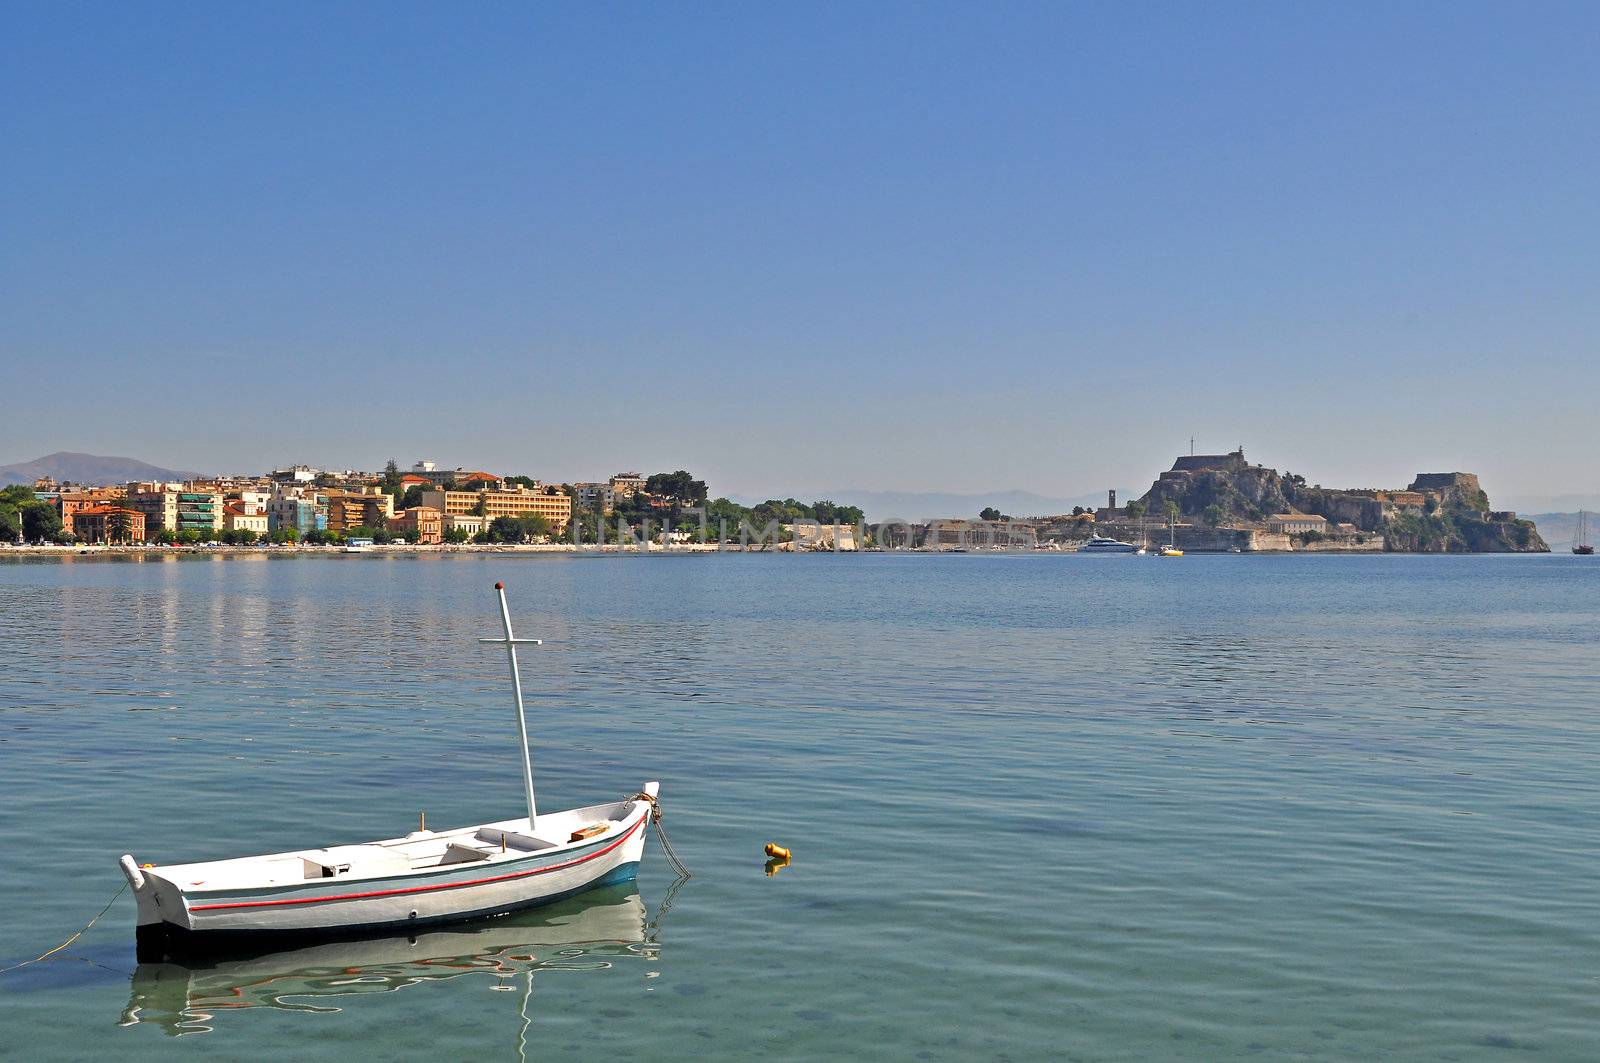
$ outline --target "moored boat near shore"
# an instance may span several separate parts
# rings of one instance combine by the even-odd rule
[[[1095,535],[1078,549],[1078,553],[1101,553],[1134,554],[1142,552],[1142,548],[1135,544],[1099,535]]]
[[[506,646],[515,696],[527,816],[435,832],[423,828],[402,837],[234,859],[154,866],[124,855],[120,864],[137,901],[138,952],[142,960],[264,935],[315,937],[400,929],[500,914],[553,901],[598,886],[632,879],[640,861],[660,787],[655,781],[623,800],[539,815],[536,809],[516,648],[540,641],[514,638],[502,583],[495,584],[506,637],[479,641]]]

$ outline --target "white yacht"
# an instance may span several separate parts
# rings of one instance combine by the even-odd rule
[[[1078,549],[1080,553],[1141,553],[1143,548],[1135,544],[1098,535],[1096,535]]]

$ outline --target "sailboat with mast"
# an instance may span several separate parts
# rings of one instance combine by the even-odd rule
[[[1160,557],[1183,557],[1184,551],[1177,547],[1175,541],[1175,533],[1176,513],[1169,513],[1169,543],[1160,549]]]
[[[1577,530],[1572,551],[1576,555],[1594,555],[1594,547],[1589,541],[1587,515],[1585,511],[1580,510],[1578,514]]]
[[[537,646],[541,640],[515,638],[503,583],[495,583],[505,637],[478,641],[506,647],[514,696],[527,815],[433,832],[425,825],[401,837],[354,844],[337,844],[268,855],[189,863],[139,864],[130,853],[119,861],[136,900],[138,955],[143,960],[243,939],[258,941],[264,936],[323,938],[399,930],[496,915],[551,902],[595,887],[632,879],[637,873],[650,823],[658,817],[659,782],[647,782],[639,792],[622,800],[541,814],[537,812],[517,652],[519,646]]]

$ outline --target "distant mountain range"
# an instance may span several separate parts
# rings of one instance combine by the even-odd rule
[[[860,506],[869,522],[897,519],[921,521],[933,518],[976,518],[982,509],[992,507],[1006,515],[1019,518],[1069,513],[1075,505],[1090,508],[1106,504],[1106,496],[1102,493],[1066,498],[1053,498],[1022,490],[1007,490],[984,493],[904,492],[846,489],[832,492],[819,492],[796,500],[808,503],[825,499],[839,504]],[[748,506],[783,495],[753,496],[733,496],[733,500]]]
[[[1518,495],[1508,491],[1503,503],[1497,495],[1496,503],[1524,514],[1538,513],[1559,515],[1584,510],[1592,514],[1600,510],[1600,493],[1549,495]]]
[[[167,469],[131,458],[68,452],[57,452],[34,460],[0,467],[0,486],[31,484],[41,477],[87,485],[109,485],[146,480],[186,480],[200,475],[191,471]]]
[[[1573,512],[1526,514],[1527,519],[1532,520],[1553,552],[1560,553],[1568,552],[1575,542],[1578,514]],[[1600,545],[1600,518],[1593,510],[1588,515],[1590,545]]]

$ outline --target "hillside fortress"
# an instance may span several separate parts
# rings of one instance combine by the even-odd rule
[[[1180,522],[1179,544],[1198,550],[1335,550],[1446,553],[1469,552],[1548,552],[1548,548],[1532,523],[1508,511],[1493,511],[1476,474],[1461,472],[1419,473],[1406,488],[1330,488],[1307,484],[1304,477],[1247,462],[1242,448],[1226,454],[1179,456],[1139,499],[1124,506],[1103,508],[1093,515],[1103,534],[1110,527],[1125,535]]]

